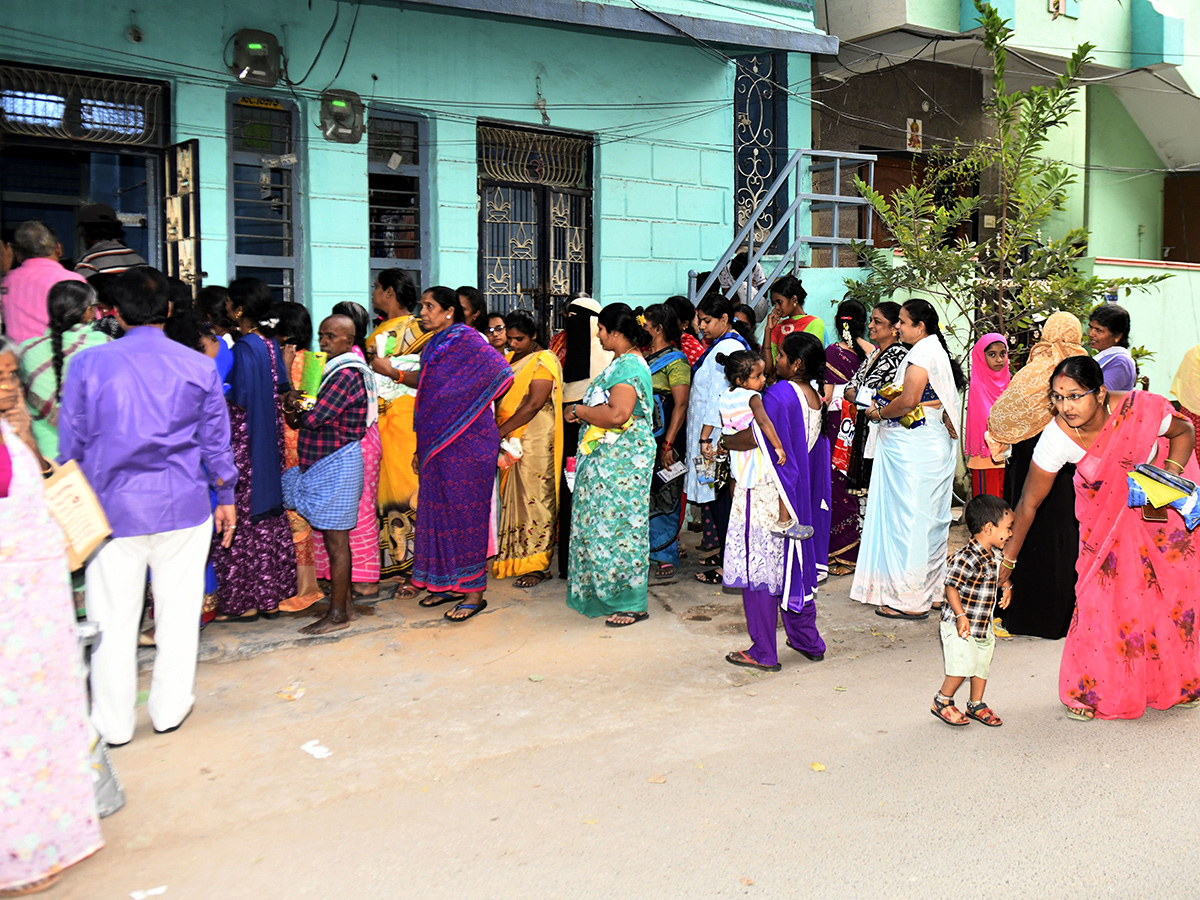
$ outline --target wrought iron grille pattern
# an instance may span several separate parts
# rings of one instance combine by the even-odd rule
[[[787,155],[786,91],[780,89],[779,85],[786,85],[786,54],[762,54],[737,58],[734,101],[735,182],[735,232],[747,223],[767,192]],[[757,221],[753,238],[757,244],[765,240],[779,217],[782,207],[774,203]],[[776,241],[780,253],[787,240],[781,238]]]
[[[592,143],[588,139],[484,126],[478,127],[481,210],[481,250],[480,285],[490,311],[505,313],[514,309],[529,309],[547,330],[562,328],[562,313],[571,295],[590,289],[592,248],[590,171]]]
[[[129,146],[160,145],[161,139],[163,87],[156,83],[118,80],[74,73],[0,65],[0,131],[29,137],[67,139]]]

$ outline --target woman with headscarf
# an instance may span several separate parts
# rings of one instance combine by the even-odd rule
[[[877,606],[876,615],[893,620],[925,619],[934,603],[941,601],[945,580],[952,491],[958,451],[959,393],[966,384],[960,369],[948,353],[936,310],[928,300],[914,298],[902,305],[899,322],[901,340],[911,346],[895,377],[900,393],[888,401],[881,397],[868,411],[869,420],[885,423],[880,431],[859,556],[850,598]],[[907,428],[899,419],[914,415],[919,407],[923,411],[924,424]]]
[[[972,496],[986,494],[1003,497],[1004,465],[993,461],[985,439],[988,416],[993,405],[1011,381],[1008,365],[1008,345],[1004,335],[993,332],[983,335],[974,345],[971,352],[971,370],[964,438],[964,451],[967,469],[970,474]]]
[[[382,556],[380,578],[399,581],[401,586],[397,595],[400,599],[413,599],[421,593],[407,582],[412,570],[412,545],[417,515],[414,502],[418,491],[418,476],[412,465],[417,442],[413,419],[417,393],[403,384],[403,373],[393,363],[404,356],[413,360],[429,339],[414,311],[418,303],[417,289],[404,269],[393,268],[379,272],[372,293],[372,306],[383,319],[366,340],[367,359],[373,371],[393,383],[391,388],[380,393],[378,426],[382,450],[377,500],[380,527]]]
[[[269,287],[257,278],[238,278],[229,285],[228,313],[238,324],[241,335],[233,347],[234,363],[227,380],[230,386],[226,396],[229,407],[232,446],[239,473],[235,499],[239,523],[229,548],[224,547],[220,533],[214,535],[211,554],[217,579],[217,621],[253,621],[259,617],[276,618],[280,602],[296,594],[296,556],[291,529],[283,507],[284,420],[281,396],[292,388],[273,329],[278,320],[271,315],[272,299]]]
[[[1172,384],[1171,391],[1179,401],[1181,412],[1191,420],[1197,432],[1200,433],[1200,344],[1186,352]],[[1200,443],[1196,449],[1197,460],[1200,461]]]
[[[613,358],[613,354],[602,347],[598,335],[598,317],[601,308],[598,302],[585,294],[581,294],[571,300],[566,311],[564,328],[551,342],[550,350],[557,355],[562,365],[563,381],[562,402],[564,410],[570,404],[581,400],[592,380],[599,375]],[[571,528],[572,491],[566,482],[566,464],[560,489],[558,512],[558,569],[561,579],[567,579]],[[564,420],[562,457],[564,461],[576,456],[580,431],[579,423]]]
[[[1075,604],[1076,566],[1079,544],[1079,526],[1075,514],[1074,465],[1067,463],[1058,471],[1050,491],[1039,506],[1019,555],[1016,568],[1011,572],[1012,599],[1003,616],[1003,629],[1010,633],[1058,639],[1067,634]],[[1004,472],[1004,499],[1015,510],[1029,472],[1038,438],[1054,416],[1050,401],[1050,376],[1060,362],[1070,357],[1083,355],[1081,322],[1071,313],[1055,312],[1047,319],[1025,365],[1013,376],[1009,385],[995,401],[988,416],[986,433],[993,459],[1008,457]]]

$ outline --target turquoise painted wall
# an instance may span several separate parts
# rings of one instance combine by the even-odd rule
[[[1102,86],[1087,87],[1088,103],[1087,130],[1088,154],[1088,225],[1091,231],[1090,255],[1134,259],[1161,259],[1164,175],[1160,172],[1106,171],[1102,167],[1160,170],[1163,164],[1121,103],[1109,88]]]
[[[333,86],[358,92],[372,106],[403,109],[429,116],[434,147],[431,174],[433,244],[432,283],[477,283],[478,221],[474,128],[479,117],[541,127],[541,115],[533,108],[539,80],[552,127],[595,134],[594,292],[603,299],[641,304],[685,289],[688,269],[704,268],[726,248],[732,236],[732,69],[724,60],[693,44],[396,6],[362,4],[349,55]],[[311,62],[335,12],[332,0],[314,0],[312,10],[289,0],[146,5],[131,15],[146,38],[136,46],[123,36],[132,19],[128,4],[104,2],[87,6],[71,0],[10,0],[4,5],[8,29],[0,30],[0,59],[162,79],[172,86],[172,140],[199,138],[201,146],[202,259],[210,284],[227,280],[227,217],[226,104],[240,92],[298,101],[303,125],[298,172],[302,186],[304,298],[318,315],[342,299],[364,301],[367,276],[366,145],[327,144],[317,130],[318,92],[334,79],[355,8],[346,3],[332,40],[297,97],[284,88],[253,92],[238,85],[223,66],[222,49],[235,30],[252,26],[279,35],[291,62],[292,77],[298,79]],[[793,128],[807,127],[807,110],[793,118]],[[795,72],[807,72],[807,57],[797,57]]]

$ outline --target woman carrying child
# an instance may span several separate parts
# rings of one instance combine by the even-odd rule
[[[818,576],[827,565],[830,486],[830,450],[824,430],[823,384],[824,376],[824,348],[812,334],[796,333],[783,339],[776,369],[782,379],[761,398],[763,415],[758,415],[752,402],[749,429],[720,437],[722,446],[729,451],[736,481],[726,548],[724,585],[741,589],[751,648],[727,654],[726,660],[734,665],[777,671],[776,625],[781,607],[788,646],[812,661],[824,659],[825,645],[816,628],[815,596]],[[737,462],[738,453],[755,452],[762,473],[753,480],[754,461]],[[751,371],[751,384],[756,383],[760,364]]]

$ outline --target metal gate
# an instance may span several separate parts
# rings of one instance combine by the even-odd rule
[[[490,312],[506,313],[518,308],[532,311],[544,331],[556,331],[562,327],[562,316],[568,299],[577,292],[590,291],[592,264],[591,177],[590,167],[592,144],[590,139],[485,126],[479,126],[480,203],[480,287]]]

